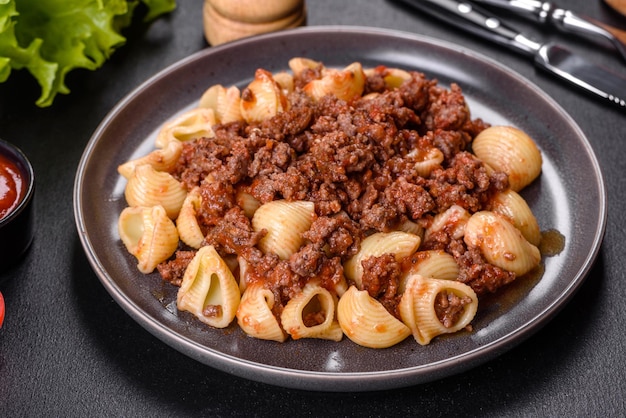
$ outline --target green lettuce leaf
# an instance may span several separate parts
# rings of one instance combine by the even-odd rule
[[[144,20],[151,20],[176,8],[174,0],[5,0],[0,0],[0,82],[7,81],[12,70],[27,69],[41,86],[41,95],[35,103],[41,107],[51,106],[57,93],[68,94],[69,90],[65,83],[66,75],[72,70],[80,68],[90,70],[95,70],[103,65],[115,50],[126,42],[126,38],[120,33],[132,20],[132,15],[139,3],[144,3],[148,10]]]

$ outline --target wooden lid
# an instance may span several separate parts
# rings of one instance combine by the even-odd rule
[[[305,23],[306,13],[304,1],[279,1],[260,0],[256,2],[252,0],[205,0],[203,11],[204,31],[207,42],[213,46],[245,37],[265,33],[301,26]],[[293,4],[298,3],[298,7],[291,9],[288,14],[276,19],[273,18],[278,14],[278,10],[288,10],[275,7],[268,7],[269,14],[262,16],[259,13],[261,3],[269,5],[274,3],[287,4]],[[228,17],[222,13],[213,3],[219,3],[221,7],[226,4],[230,5]],[[255,8],[247,10],[243,13],[241,6],[248,3],[255,4]],[[238,20],[239,16],[249,20]],[[253,15],[257,21],[252,23]],[[273,20],[267,20],[270,15]]]
[[[304,6],[304,0],[204,0],[210,3],[217,13],[228,19],[240,22],[253,23],[265,23],[278,21],[301,12]]]

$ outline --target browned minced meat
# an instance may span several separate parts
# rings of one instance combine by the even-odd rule
[[[436,203],[438,208],[448,208],[453,205],[458,205],[473,213],[480,210],[494,193],[503,190],[509,185],[506,174],[498,172],[489,175],[483,163],[472,154],[466,151],[461,151],[451,159],[449,167],[436,170],[427,182],[427,186]]]
[[[516,278],[515,274],[488,263],[477,248],[468,248],[462,239],[454,239],[442,233],[431,239],[423,243],[422,249],[427,250],[435,249],[446,251],[454,257],[460,269],[458,280],[468,285],[475,291],[478,296],[488,293],[493,293],[503,286],[511,282]],[[409,269],[412,262],[416,262],[419,258],[411,257],[404,265],[404,269]]]
[[[385,255],[368,257],[362,261],[363,271],[362,284],[363,290],[367,290],[369,295],[379,300],[386,309],[395,316],[399,318],[399,313],[396,308],[399,302],[400,296],[398,292],[398,284],[402,271],[401,264],[395,260],[395,254],[383,254]]]
[[[203,309],[202,314],[206,317],[218,317],[222,315],[222,306],[220,305],[208,305]]]
[[[247,260],[250,281],[260,280],[276,295],[275,314],[313,278],[332,291],[343,278],[343,263],[357,252],[363,239],[373,232],[394,230],[407,219],[426,226],[438,214],[457,204],[471,212],[479,211],[493,194],[508,187],[504,173],[489,173],[484,165],[469,152],[473,138],[489,125],[478,119],[472,119],[460,87],[454,84],[446,88],[416,72],[398,88],[387,91],[383,78],[387,70],[379,66],[367,79],[365,90],[368,96],[347,102],[330,95],[314,101],[301,89],[308,82],[322,76],[320,67],[303,71],[294,81],[295,91],[288,96],[288,109],[261,123],[248,124],[237,122],[214,126],[215,136],[184,143],[179,163],[172,173],[189,190],[198,186],[203,203],[198,218],[206,243],[214,246],[221,255],[236,255]],[[244,191],[263,203],[278,199],[313,201],[316,215],[310,230],[304,233],[305,244],[286,261],[273,254],[263,254],[256,246],[266,231],[255,232],[236,198]],[[515,277],[486,263],[475,250],[466,248],[464,242],[445,235],[424,244],[424,248],[441,248],[453,253],[461,268],[461,278],[478,292],[493,291]],[[391,254],[364,260],[364,287],[395,316],[399,297],[397,287],[402,267]],[[425,178],[418,175],[414,167],[416,161],[410,151],[437,147],[445,157],[441,166]],[[179,252],[175,259],[161,264],[158,269],[166,280],[179,283],[191,253]],[[452,308],[442,317],[452,319],[457,301],[447,301]]]
[[[258,242],[265,234],[264,232],[255,232],[252,227],[248,218],[244,215],[243,211],[240,207],[236,206],[227,211],[224,215],[221,221],[216,223],[213,227],[208,229],[208,232],[205,237],[205,243],[213,245],[218,252],[222,254],[240,254],[243,248],[255,246]]]
[[[180,286],[181,285],[185,270],[195,255],[197,251],[186,251],[182,250],[175,253],[175,258],[159,264],[156,268],[164,280],[167,281],[176,286]]]
[[[502,269],[486,262],[480,251],[474,248],[470,248],[459,256],[455,257],[460,267],[460,274],[458,280],[470,286],[479,296],[488,293],[493,293],[503,286],[511,282],[515,279],[515,274]]]
[[[312,312],[308,313],[303,316],[303,322],[305,326],[310,327],[315,326],[321,324],[325,321],[326,318],[323,312],[318,311],[316,312]]]
[[[436,295],[434,306],[436,314],[440,322],[447,328],[452,327],[464,313],[465,306],[471,303],[472,299],[468,296],[460,297],[452,292],[441,292]]]
[[[304,238],[319,246],[326,246],[325,251],[329,257],[341,257],[344,261],[356,254],[359,248],[363,233],[357,224],[344,213],[340,213],[332,217],[324,216],[320,216],[314,220],[310,230],[304,233]]]

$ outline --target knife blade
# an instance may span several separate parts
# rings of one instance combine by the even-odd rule
[[[543,43],[532,40],[519,31],[501,21],[497,16],[467,1],[457,0],[399,0],[409,5],[468,32],[504,46],[533,58],[536,66],[607,102],[626,110],[626,79],[610,70],[588,62],[565,48],[552,43]]]
[[[600,25],[596,23],[591,19],[578,14],[570,10],[561,8],[550,2],[546,2],[534,0],[473,0],[475,3],[488,6],[492,6],[511,11],[519,15],[530,18],[541,24],[552,26],[563,32],[582,35],[588,38],[601,38],[611,43],[624,60],[626,60],[626,46],[613,34]]]

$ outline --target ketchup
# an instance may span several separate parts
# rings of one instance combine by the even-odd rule
[[[0,155],[0,220],[9,215],[19,204],[26,192],[26,183],[23,178],[23,174],[15,163],[1,153]]]

